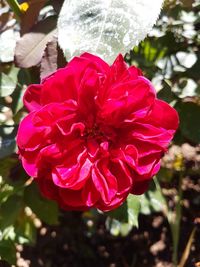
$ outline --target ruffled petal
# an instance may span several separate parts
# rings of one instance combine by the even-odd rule
[[[90,208],[96,205],[96,204],[101,197],[100,193],[99,192],[96,188],[92,180],[90,179],[88,179],[82,191],[82,196],[83,202],[86,207]]]
[[[42,194],[43,194],[43,196],[51,200],[54,200],[59,202],[59,191],[57,187],[54,184],[51,178],[52,177],[47,177],[47,175],[44,177],[40,177],[36,179],[37,184],[38,184]]]
[[[95,165],[92,171],[92,180],[96,188],[96,189],[100,194],[102,199],[105,204],[109,204],[115,196],[117,191],[117,181],[115,176],[111,173],[109,169],[107,160],[99,160]]]
[[[98,114],[99,119],[105,122],[106,124],[117,125],[124,122],[124,119],[128,123],[130,120],[130,123],[141,118],[145,117],[148,113],[155,100],[155,91],[149,81],[143,78],[138,78],[137,80],[133,80],[126,83],[119,84],[118,86],[111,89],[107,98],[100,108],[99,106],[100,110]]]
[[[139,76],[143,76],[143,75],[142,71],[138,68],[134,66],[130,66],[132,67],[129,67],[128,71],[131,79],[135,79],[139,77]]]
[[[120,54],[119,54],[110,69],[110,75],[109,75],[111,80],[110,83],[113,83],[111,84],[126,82],[131,80],[138,79],[139,76],[143,76],[141,70],[133,66],[129,67],[128,66],[124,60],[123,56]]]
[[[95,97],[99,88],[99,78],[98,74],[95,70],[88,68],[84,74],[79,87],[78,90],[78,115],[81,121],[85,121],[88,127],[92,127],[93,126],[95,122],[96,112]]]
[[[42,84],[34,84],[32,85],[31,85],[27,88],[25,93],[23,99],[24,104],[28,111],[34,111],[39,110],[42,106],[40,98],[41,96]]]
[[[134,181],[133,184],[132,188],[131,193],[135,195],[140,195],[147,191],[151,180],[145,180],[143,181]]]
[[[22,152],[21,154],[21,158],[23,167],[29,176],[33,177],[37,177],[38,173],[38,169],[37,162],[38,151],[33,151],[35,152],[31,151],[33,152]]]
[[[68,167],[65,166],[67,165],[64,165],[60,167],[56,167],[55,171],[53,171],[53,173],[52,177],[55,184],[56,185],[60,187],[76,190],[78,190],[82,188],[86,182],[90,175],[92,164],[89,159],[86,159],[84,163],[80,162],[80,159],[77,159],[78,163],[75,165]]]
[[[174,134],[174,133],[177,129],[179,124],[179,119],[177,111],[164,101],[156,99],[158,100],[156,100],[151,112],[147,118],[146,118],[145,122],[147,122],[158,127],[160,127],[167,130],[172,130],[171,133]]]
[[[64,68],[61,68],[47,79],[46,79],[42,85],[41,96],[41,104],[44,105],[51,103],[61,103],[70,99],[77,100],[77,89],[79,85],[80,81],[76,74],[76,70],[72,68],[68,67]]]
[[[146,179],[150,179],[151,178],[159,171],[160,167],[160,163],[161,153],[157,153],[159,154],[154,154],[144,157],[140,158],[138,164],[137,168],[134,170],[141,176],[139,177],[138,175],[138,179],[142,180]]]
[[[82,210],[81,208],[82,206],[85,207],[82,196],[82,190],[72,190],[64,188],[59,188],[58,193],[59,191],[59,196],[61,205],[65,208],[70,207],[70,209],[79,208],[77,209]]]
[[[47,79],[44,82],[42,86],[41,101],[42,105],[44,105],[53,102],[62,102],[71,99],[77,100],[79,88],[82,80],[87,69],[92,69],[98,72],[106,72],[109,70],[109,66],[105,62],[98,58],[98,61],[95,56],[85,53],[80,57],[76,57],[68,64],[66,68],[62,68],[57,71]]]
[[[99,57],[89,53],[85,52],[80,57],[80,58],[81,59],[77,58],[74,59],[77,60],[77,64],[76,62],[72,60],[70,64],[75,63],[80,66],[81,64],[83,69],[84,68],[85,70],[85,66],[82,61],[78,61],[78,59],[84,60],[87,67],[88,65],[86,64],[91,64],[89,65],[98,71],[98,72],[103,73],[107,73],[109,70],[109,65],[103,60]]]
[[[126,82],[130,77],[129,76],[128,66],[125,62],[122,55],[120,54],[116,59],[113,64],[110,68],[110,79],[111,79],[110,83],[112,83],[112,85],[116,83]]]
[[[50,132],[50,129],[47,127],[38,127],[34,125],[34,121],[36,114],[36,112],[32,112],[24,118],[21,122],[19,126],[17,137],[17,143],[20,149],[28,151],[33,151],[37,149],[43,145],[44,143],[44,141]]]
[[[132,182],[133,178],[132,179],[130,171],[127,165],[122,160],[116,159],[115,160],[113,159],[110,163],[110,165],[109,165],[111,173],[116,177],[117,183],[117,195],[120,196],[121,196],[128,193],[130,190],[132,186]]]
[[[156,127],[152,125],[143,123],[135,123],[132,129],[131,136],[134,141],[135,139],[135,143],[137,144],[137,140],[147,142],[152,144],[152,148],[155,146],[153,145],[161,147],[164,151],[166,149],[169,143],[173,137],[173,133],[169,130],[164,130],[166,129]]]

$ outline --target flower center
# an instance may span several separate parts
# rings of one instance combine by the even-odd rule
[[[94,124],[94,125],[91,129],[91,127],[86,128],[84,135],[84,138],[89,139],[94,139],[99,143],[106,141],[113,142],[116,140],[116,135],[115,131],[111,127],[101,126]]]
[[[97,126],[99,125],[93,124],[95,125],[91,128],[87,128],[85,131],[84,137],[89,138],[95,138],[104,137],[104,135],[103,131],[101,131],[99,127]]]

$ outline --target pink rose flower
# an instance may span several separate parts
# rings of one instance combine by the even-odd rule
[[[66,67],[58,70],[39,85],[30,85],[24,96],[24,104],[30,112],[22,121],[19,127],[17,138],[20,156],[24,168],[28,174],[36,179],[43,195],[58,202],[63,209],[86,210],[91,207],[95,207],[103,211],[108,211],[122,205],[129,193],[136,194],[142,194],[147,190],[149,183],[160,167],[160,160],[175,132],[178,126],[178,116],[176,111],[166,103],[156,98],[156,93],[150,81],[143,76],[140,70],[135,67],[128,67],[120,54],[111,67],[97,56],[86,53],[79,57],[75,57]]]

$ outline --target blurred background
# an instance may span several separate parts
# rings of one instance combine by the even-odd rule
[[[91,210],[87,212],[65,212],[59,209],[55,203],[42,198],[36,186],[30,177],[24,172],[18,159],[15,140],[18,124],[26,113],[22,101],[22,97],[27,86],[32,83],[39,83],[43,71],[41,67],[48,45],[46,37],[55,33],[57,17],[63,1],[59,0],[31,0],[27,2],[19,1],[20,6],[14,7],[14,14],[8,4],[16,1],[0,0],[0,260],[0,267],[16,266],[21,267],[93,267],[166,267],[179,266],[200,267],[200,74],[200,0],[166,0],[160,18],[147,39],[125,56],[128,65],[135,65],[142,69],[146,76],[151,79],[158,93],[158,97],[168,102],[179,112],[180,120],[180,127],[167,153],[162,160],[162,167],[159,173],[152,183],[148,192],[142,196],[130,196],[125,204],[117,210],[104,214],[96,210]],[[57,67],[63,67],[66,63],[56,43],[54,48],[57,59]],[[41,47],[37,47],[38,42],[42,43]]]

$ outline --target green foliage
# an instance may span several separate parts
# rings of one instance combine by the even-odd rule
[[[18,124],[25,114],[23,107],[22,99],[25,88],[32,83],[38,83],[40,79],[57,68],[63,66],[63,58],[59,53],[55,42],[49,42],[56,26],[56,17],[63,1],[53,0],[44,2],[41,7],[46,3],[53,6],[54,10],[50,16],[43,10],[44,14],[38,18],[39,8],[36,7],[35,13],[30,9],[21,22],[21,27],[25,33],[17,46],[17,52],[14,58],[19,67],[15,67],[14,62],[0,62],[0,195],[0,257],[13,265],[16,260],[16,251],[15,244],[34,244],[37,232],[36,218],[49,225],[59,224],[59,211],[57,205],[53,202],[43,198],[39,192],[36,184],[31,182],[19,165],[18,160],[15,154],[16,148],[15,140]],[[134,64],[138,65],[154,84],[158,92],[158,98],[165,100],[176,108],[180,116],[180,128],[174,142],[180,146],[186,141],[196,144],[200,144],[200,100],[199,71],[200,67],[199,36],[199,20],[198,16],[200,4],[196,1],[189,0],[179,1],[165,1],[165,6],[155,29],[149,37],[126,55],[126,60],[130,65]],[[168,215],[167,203],[163,195],[159,182],[170,183],[177,168],[169,168],[165,166],[159,173],[156,179],[152,183],[148,192],[141,196],[129,195],[126,202],[119,208],[111,212],[105,214],[107,228],[112,234],[125,236],[135,227],[139,227],[140,213],[147,216],[154,212],[163,212]],[[98,220],[99,216],[98,211],[87,212],[94,220]],[[7,29],[6,22],[9,26],[9,15],[4,26],[0,25],[0,33]],[[54,61],[49,62],[48,54],[55,54]],[[174,164],[182,166],[182,162],[179,158]],[[38,63],[42,60],[41,72]],[[13,28],[18,29],[17,21]]]
[[[36,184],[34,183],[33,183],[28,187],[26,188],[24,194],[25,204],[30,207],[35,214],[44,222],[50,225],[57,224],[58,222],[58,208],[56,203],[52,201],[46,199],[42,197],[40,193]]]
[[[16,219],[20,216],[20,212],[22,207],[22,198],[16,195],[12,195],[6,200],[8,201],[3,202],[0,209],[0,229],[3,230],[10,226],[11,226],[15,223]],[[7,219],[4,219],[5,218]]]
[[[0,258],[1,258],[6,261],[10,264],[15,264],[16,262],[16,251],[14,243],[10,240],[4,240],[0,242]]]
[[[138,218],[141,206],[139,197],[133,195],[129,195],[126,202],[120,207],[111,212],[107,213],[108,217],[107,220],[106,225],[108,229],[111,233],[112,234],[116,236],[120,234],[123,236],[127,235],[131,230],[134,226],[138,227]]]
[[[176,107],[179,112],[180,118],[180,129],[183,136],[189,140],[195,143],[200,143],[200,122],[199,124],[200,118],[200,105],[197,104],[192,102],[187,102],[189,103],[179,103]]]
[[[5,97],[12,94],[16,87],[18,81],[17,79],[17,75],[19,71],[19,69],[12,66],[8,73],[3,73],[5,72],[0,73],[0,97]]]
[[[149,189],[145,194],[140,196],[141,206],[141,210],[140,210],[142,214],[148,215],[154,212],[158,212],[163,211],[166,209],[166,205],[165,198],[164,198],[158,181],[156,177],[155,177],[153,182],[151,184]]]
[[[139,214],[143,214],[148,215],[154,212],[158,212],[166,210],[166,202],[164,198],[160,187],[158,182],[156,178],[151,184],[149,190],[144,194],[140,196],[129,195],[126,202],[122,206],[115,210],[107,213],[108,217],[106,225],[108,230],[114,235],[118,235],[121,234],[122,236],[126,235],[131,231],[133,227],[139,227]]]

